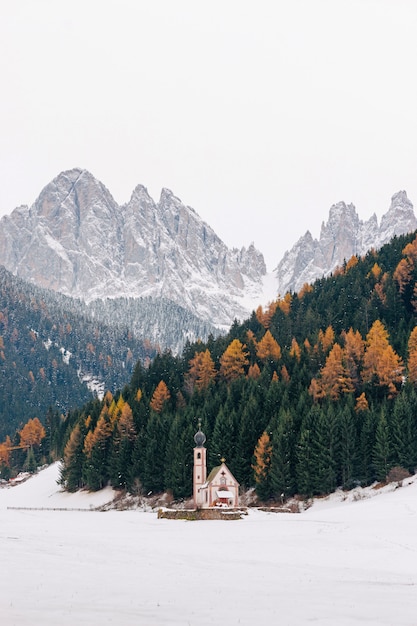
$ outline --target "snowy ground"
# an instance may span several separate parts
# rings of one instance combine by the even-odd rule
[[[62,494],[56,484],[58,469],[55,464],[17,487],[0,489],[0,624],[6,626],[19,625],[44,626],[152,625],[211,626],[216,624],[261,626],[272,624],[348,626],[363,624],[375,626],[417,625],[417,480],[409,480],[407,485],[394,491],[382,490],[373,498],[356,501],[342,501],[340,494],[320,502],[299,515],[252,512],[241,521],[215,521],[195,522],[158,520],[155,513],[136,511],[97,512],[88,509],[112,499],[111,490],[93,494]],[[75,510],[16,510],[7,507],[71,508]]]

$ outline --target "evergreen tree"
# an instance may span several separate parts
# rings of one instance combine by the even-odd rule
[[[352,488],[355,479],[358,477],[357,462],[357,443],[356,420],[353,408],[350,403],[346,403],[342,409],[338,412],[338,444],[340,476],[341,485],[345,488]]]
[[[272,492],[276,496],[286,498],[295,494],[295,462],[294,455],[296,436],[293,417],[291,411],[287,409],[280,410],[277,426],[273,432],[272,439],[273,443],[271,461],[270,475]]]
[[[173,421],[169,433],[166,450],[165,484],[165,488],[171,490],[175,498],[181,498],[190,497],[192,493],[193,451],[193,429],[190,417],[183,413],[178,413]]]
[[[373,450],[372,459],[375,470],[376,478],[380,481],[385,481],[389,471],[392,466],[391,459],[391,442],[388,424],[385,413],[385,410],[381,410],[378,423],[376,428],[375,443]]]

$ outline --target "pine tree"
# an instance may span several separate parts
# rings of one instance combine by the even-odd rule
[[[391,442],[388,424],[384,410],[381,410],[379,420],[376,428],[375,441],[372,456],[372,460],[376,475],[376,478],[380,481],[385,481],[389,471],[392,466],[391,457]]]
[[[353,408],[347,404],[338,412],[338,441],[339,459],[340,477],[341,483],[344,488],[352,488],[354,479],[358,476],[357,467],[357,448],[356,421]]]
[[[193,432],[192,423],[188,415],[181,413],[176,415],[173,421],[169,432],[166,450],[165,488],[172,490],[174,498],[181,498],[190,497],[192,493],[193,441]]]
[[[73,492],[80,488],[84,485],[83,480],[83,471],[84,457],[83,453],[84,441],[84,434],[81,428],[81,422],[78,422],[72,430],[69,438],[64,450],[63,463],[60,473],[60,482],[68,491]]]
[[[313,472],[311,479],[313,492],[319,494],[324,494],[335,490],[336,484],[336,453],[335,449],[336,431],[336,422],[334,412],[331,406],[324,410],[315,410],[314,415],[314,420],[312,424],[311,455],[312,468]]]
[[[162,414],[155,412],[151,412],[146,431],[146,447],[144,452],[143,479],[143,484],[146,492],[163,492],[165,484],[165,457],[168,434],[168,424],[167,420]]]
[[[294,428],[294,421],[290,410],[281,410],[278,419],[278,423],[273,433],[272,439],[273,443],[270,472],[271,486],[273,494],[282,498],[287,498],[295,494],[295,462],[294,455],[296,435]]]
[[[417,397],[414,389],[409,387],[404,389],[402,393],[397,398],[393,408],[391,428],[392,436],[392,464],[403,467],[409,471],[414,473],[417,463]]]

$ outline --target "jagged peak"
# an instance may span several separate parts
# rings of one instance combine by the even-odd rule
[[[147,188],[142,184],[137,184],[133,191],[131,195],[130,202],[136,199],[145,199],[148,201],[154,202],[150,195]]]
[[[391,201],[390,210],[400,207],[405,207],[413,209],[413,205],[409,199],[405,190],[400,190],[392,196]]]

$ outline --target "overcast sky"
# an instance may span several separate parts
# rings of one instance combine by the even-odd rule
[[[417,208],[417,1],[411,0],[65,0],[0,0],[0,125],[0,215],[9,214],[18,204],[32,204],[44,186],[63,170],[83,166],[104,183],[119,203],[127,202],[135,185],[144,184],[157,201],[162,187],[169,187],[184,203],[192,206],[229,246],[248,246],[251,241],[264,253],[269,270],[308,228],[316,238],[332,204],[342,200],[353,203],[362,219],[387,212],[392,194],[403,188]]]

